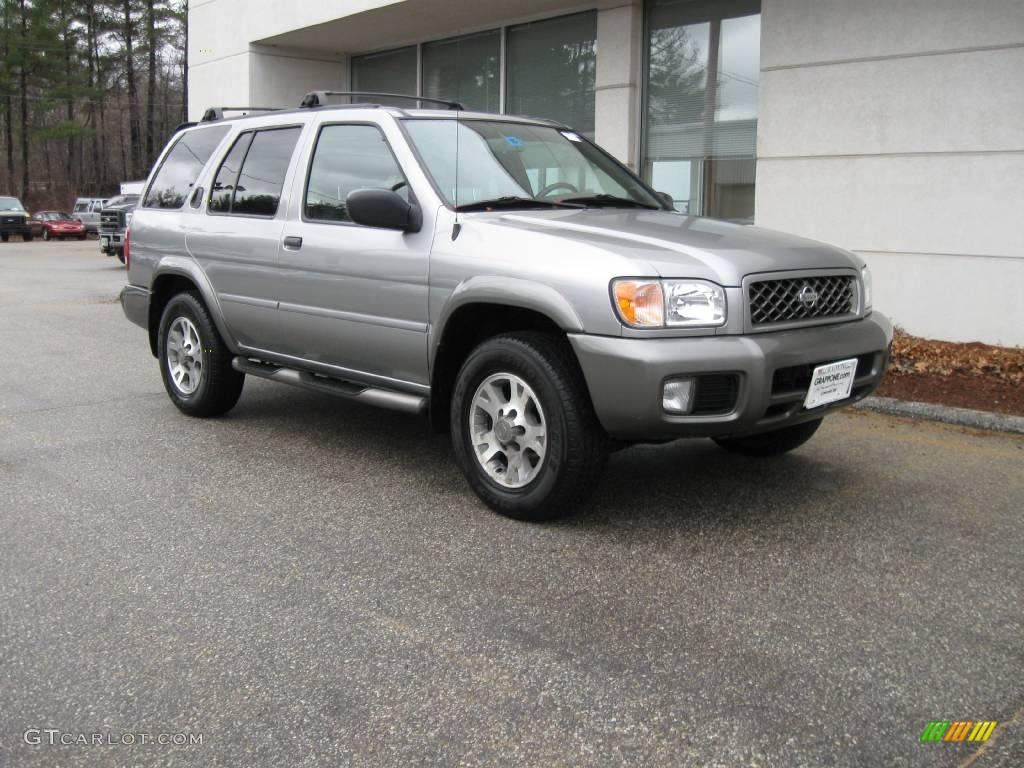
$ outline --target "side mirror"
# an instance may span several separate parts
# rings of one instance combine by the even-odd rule
[[[346,199],[347,212],[353,222],[371,227],[401,230],[405,232],[418,232],[422,225],[422,216],[419,206],[408,202],[394,191],[383,189],[357,189],[349,193]]]
[[[657,197],[671,210],[675,210],[675,205],[674,200],[671,194],[664,192],[656,192]]]

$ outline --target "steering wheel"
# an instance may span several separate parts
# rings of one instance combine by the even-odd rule
[[[554,191],[560,188],[564,188],[573,193],[577,193],[580,191],[571,183],[559,181],[561,182],[555,182],[544,187],[537,195],[538,198],[546,197]]]

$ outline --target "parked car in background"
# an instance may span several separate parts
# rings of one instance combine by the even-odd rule
[[[55,211],[42,211],[34,213],[29,222],[33,236],[42,237],[44,240],[74,238],[85,241],[87,234],[84,223],[78,219],[65,212]]]
[[[30,241],[34,238],[28,220],[28,214],[17,197],[0,196],[0,240],[7,242],[12,234],[21,236],[26,241]]]
[[[74,216],[82,221],[86,228],[87,233],[97,233],[99,229],[101,210],[107,202],[108,198],[90,198],[80,197],[76,199],[72,212]]]
[[[121,195],[110,199],[102,210],[99,233],[100,245],[101,252],[109,256],[117,256],[121,262],[125,263],[124,250],[125,229],[138,202],[140,195]]]

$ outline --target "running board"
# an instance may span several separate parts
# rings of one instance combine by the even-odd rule
[[[237,371],[302,388],[343,397],[379,407],[410,413],[421,414],[427,409],[427,397],[380,388],[367,386],[258,361],[236,355],[232,361],[232,367]]]

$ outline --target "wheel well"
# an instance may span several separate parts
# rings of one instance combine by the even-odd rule
[[[154,283],[149,306],[148,327],[150,346],[153,356],[157,357],[158,343],[157,336],[161,317],[168,302],[177,294],[189,291],[198,291],[197,287],[189,278],[179,275],[160,275]]]
[[[430,419],[433,428],[438,431],[448,431],[449,405],[457,374],[469,353],[484,340],[505,333],[528,330],[539,330],[564,337],[564,331],[546,315],[536,311],[513,306],[483,303],[471,303],[459,307],[447,321],[437,351],[431,373]]]

